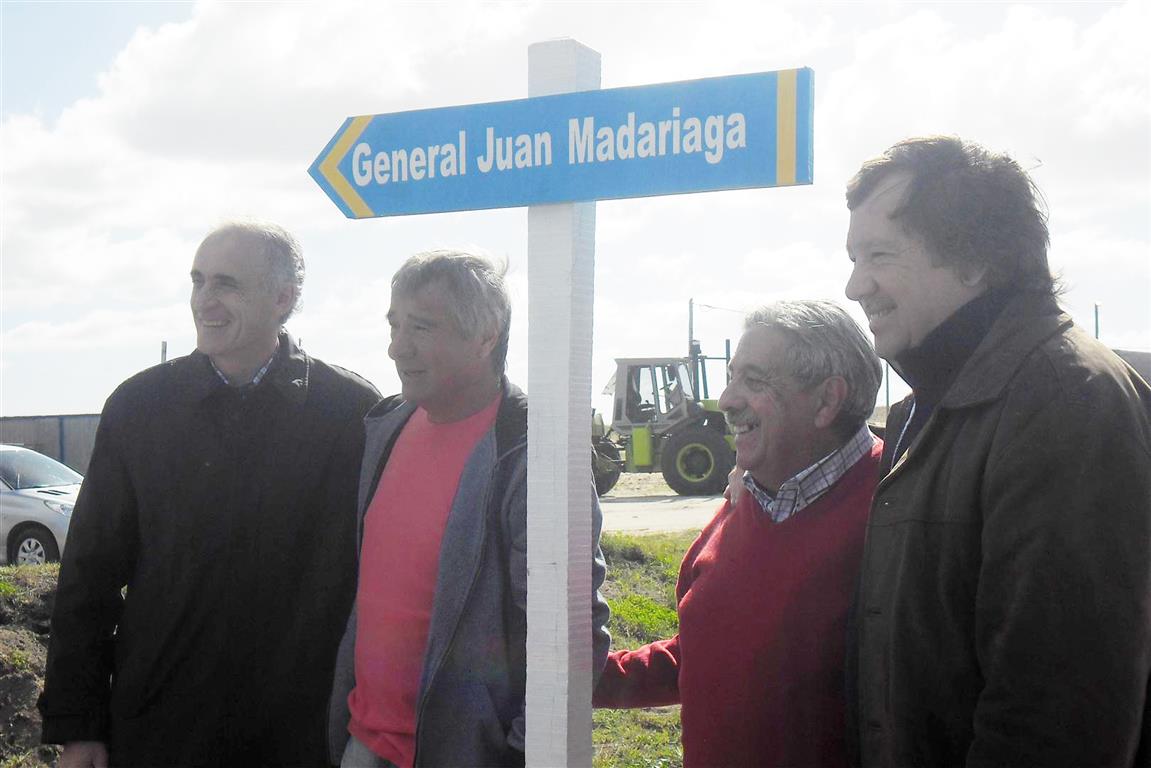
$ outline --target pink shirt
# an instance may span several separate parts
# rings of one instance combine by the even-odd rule
[[[357,624],[355,658],[356,685],[348,697],[351,716],[349,731],[378,755],[402,767],[413,765],[417,703],[437,578],[441,540],[464,466],[481,436],[494,424],[500,397],[483,410],[460,421],[441,424],[431,422],[425,409],[418,408],[403,428],[391,452],[365,516],[357,597]]]

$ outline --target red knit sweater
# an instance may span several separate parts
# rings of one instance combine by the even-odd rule
[[[727,502],[698,537],[682,561],[677,588],[679,635],[632,651],[613,651],[594,694],[595,707],[638,707],[681,703],[684,768],[714,768],[736,766],[845,766],[844,658],[847,615],[858,575],[868,509],[878,475],[881,446],[877,446],[820,499],[785,522],[774,525],[747,492],[733,510]]]

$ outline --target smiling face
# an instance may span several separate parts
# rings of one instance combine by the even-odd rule
[[[902,204],[911,177],[906,172],[895,172],[878,183],[874,191],[852,210],[846,248],[854,267],[845,289],[848,298],[859,302],[867,316],[879,356],[891,361],[904,351],[917,347],[927,335],[962,306],[984,292],[983,279],[964,281],[954,269],[940,264],[927,249],[921,238],[905,230],[899,219],[891,217]]]
[[[450,311],[450,297],[439,282],[432,281],[408,293],[393,291],[388,317],[391,333],[388,355],[395,361],[404,398],[424,408],[432,421],[441,423],[464,419],[488,405],[499,391],[500,377],[494,372],[490,357],[496,342],[495,335],[484,336],[477,328],[475,339],[464,336]]]
[[[197,332],[197,349],[210,357],[216,367],[232,381],[243,382],[250,379],[276,350],[281,319],[291,310],[295,294],[291,287],[276,288],[270,277],[266,258],[250,239],[239,233],[227,233],[207,238],[197,251],[191,272],[192,288],[190,304]]]
[[[818,419],[821,405],[819,387],[805,389],[783,367],[784,353],[789,342],[786,332],[763,326],[752,326],[741,338],[730,364],[731,380],[718,402],[734,432],[737,464],[750,472],[759,484],[774,491],[785,481],[819,459],[827,429]]]

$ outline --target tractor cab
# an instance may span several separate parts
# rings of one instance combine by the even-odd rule
[[[676,358],[625,358],[617,360],[617,370],[604,394],[613,394],[613,408],[612,427],[622,434],[630,434],[635,426],[645,426],[657,435],[663,434],[670,428],[703,409],[693,391],[686,361]],[[621,376],[624,383],[620,387]]]
[[[594,446],[602,464],[613,458],[627,472],[661,472],[670,487],[682,495],[720,494],[726,484],[727,475],[734,463],[734,453],[728,440],[724,418],[713,401],[700,401],[693,387],[689,360],[684,358],[617,358],[617,370],[603,392],[613,397],[611,428]]]

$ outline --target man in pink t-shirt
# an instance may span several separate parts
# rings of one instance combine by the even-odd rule
[[[358,592],[339,655],[332,697],[330,740],[333,761],[354,767],[523,765],[523,703],[526,672],[526,398],[503,377],[511,309],[501,272],[485,259],[467,253],[442,251],[415,255],[394,275],[388,321],[392,332],[389,350],[402,384],[402,394],[385,400],[368,414],[360,488],[360,547]],[[594,670],[600,670],[608,647],[606,605],[594,590],[588,601],[593,617]],[[604,568],[597,544],[592,568],[595,589],[603,582]],[[594,535],[598,538],[601,517],[593,495]]]

